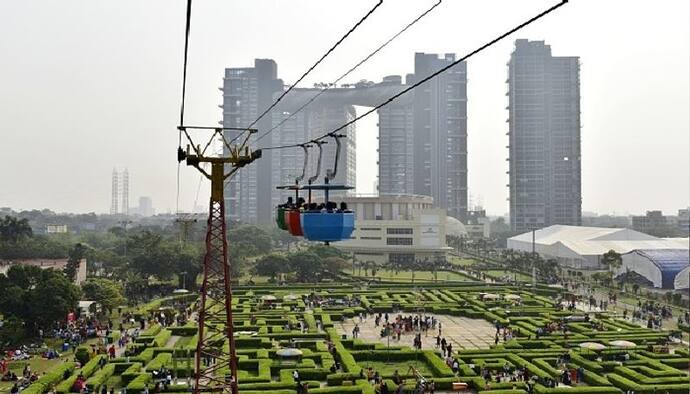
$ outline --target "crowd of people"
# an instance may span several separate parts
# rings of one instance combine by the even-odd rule
[[[408,316],[397,315],[394,319],[390,319],[389,313],[377,313],[374,318],[374,322],[376,327],[382,326],[380,333],[381,338],[390,336],[394,340],[400,341],[402,335],[405,334],[415,333],[415,338],[412,343],[416,348],[421,349],[421,333],[427,336],[429,330],[434,330],[438,327],[440,336],[441,328],[441,324],[434,316],[406,315]],[[360,314],[360,322],[366,320],[366,314],[363,318]]]

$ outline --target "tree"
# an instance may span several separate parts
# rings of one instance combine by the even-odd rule
[[[337,275],[339,272],[347,267],[348,263],[346,259],[339,257],[334,256],[330,257],[322,258],[322,272],[330,274],[333,276]],[[375,272],[375,266],[373,262],[368,262],[373,276],[374,276]]]
[[[77,273],[82,259],[83,259],[86,251],[86,249],[81,243],[77,243],[69,252],[67,263],[63,271],[66,277],[73,282],[76,280]]]
[[[0,220],[0,240],[10,242],[15,244],[21,240],[32,236],[33,234],[32,230],[27,219],[18,219],[12,216],[6,216]]]
[[[636,296],[640,288],[640,285],[638,283],[634,283],[632,287],[633,291],[633,292]]]
[[[17,344],[24,342],[26,335],[26,331],[23,322],[19,319],[15,317],[11,317],[5,320],[0,328],[0,351],[12,347],[12,345]]]
[[[230,249],[237,249],[242,257],[255,256],[262,254],[269,253],[272,245],[271,236],[265,231],[257,226],[249,225],[240,225],[242,226],[232,228],[227,234]]]
[[[622,258],[620,254],[613,250],[610,250],[602,255],[602,263],[608,267],[610,276],[612,281],[614,275],[614,271],[622,266]]]
[[[269,276],[273,282],[275,281],[276,275],[287,271],[290,262],[288,258],[281,254],[275,253],[271,253],[258,259],[252,270],[253,274],[264,276]]]
[[[128,249],[129,253],[129,268],[146,278],[154,276],[162,280],[166,280],[173,277],[174,272],[172,263],[175,258],[174,253],[174,248],[168,243],[166,243],[161,235],[146,230],[131,236]]]
[[[88,300],[95,301],[100,304],[103,308],[109,312],[115,308],[123,304],[125,300],[122,293],[122,286],[118,283],[108,279],[98,278],[96,279],[90,279],[82,285],[82,290],[84,297]]]
[[[80,290],[62,272],[50,269],[43,270],[37,267],[30,266],[14,265],[9,268],[6,275],[0,275],[0,313],[7,318],[14,317],[24,322],[29,333],[34,333],[40,328],[49,328],[55,321],[64,320],[68,312],[75,310],[80,296]]]
[[[318,280],[322,272],[322,258],[310,251],[299,251],[292,254],[288,257],[290,271],[295,273],[296,280],[299,282],[314,282]]]

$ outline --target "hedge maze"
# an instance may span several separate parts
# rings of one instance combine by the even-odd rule
[[[425,284],[423,289],[413,289],[409,286],[383,285],[359,289],[346,285],[307,287],[239,287],[233,296],[238,348],[240,393],[297,393],[296,382],[291,373],[297,369],[301,382],[308,385],[310,393],[375,393],[375,387],[364,377],[369,367],[377,371],[394,393],[393,374],[396,369],[405,380],[403,392],[412,393],[415,385],[413,366],[428,380],[434,381],[437,392],[451,391],[455,383],[462,382],[471,390],[495,394],[622,393],[632,391],[638,394],[687,394],[690,390],[687,347],[666,349],[667,340],[676,333],[646,329],[604,313],[591,314],[586,319],[582,312],[570,312],[556,306],[559,289],[538,287],[532,291],[503,285],[474,284],[456,286]],[[188,380],[194,365],[193,356],[197,341],[195,323],[191,321],[182,326],[162,327],[152,323],[127,349],[128,356],[102,361],[105,356],[96,356],[80,369],[70,362],[44,376],[26,390],[42,394],[53,388],[59,393],[70,393],[75,380],[81,373],[89,390],[97,392],[104,385],[117,391],[126,388],[127,394],[139,394],[147,388],[153,393],[158,372],[164,369],[179,383],[158,385],[162,392],[189,391]],[[484,319],[499,327],[510,327],[513,338],[486,349],[453,349],[460,368],[456,374],[435,348],[414,349],[399,345],[389,347],[382,343],[344,337],[338,328],[342,319],[385,312],[392,315],[433,314]],[[578,371],[578,382],[559,388],[564,369]],[[139,313],[144,317],[174,300],[164,299],[142,309]],[[302,354],[295,358],[282,358],[278,352],[286,348],[298,348]],[[513,375],[516,370],[529,379],[495,379],[502,372]],[[583,342],[595,342],[606,347],[600,350],[580,348]],[[635,348],[617,348],[612,341],[634,341]],[[309,303],[308,294],[315,294],[322,304]],[[191,297],[186,300],[190,308],[196,301]]]

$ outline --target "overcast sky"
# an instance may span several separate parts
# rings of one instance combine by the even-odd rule
[[[0,205],[20,209],[46,208],[71,212],[109,211],[112,167],[129,168],[131,207],[141,195],[151,196],[158,212],[176,209],[176,149],[181,80],[185,0],[23,0],[0,2]],[[506,66],[515,38],[546,40],[555,55],[581,57],[583,210],[604,213],[639,213],[651,208],[671,213],[690,204],[690,63],[689,1],[572,0],[566,6],[468,61],[469,188],[473,203],[482,204],[492,215],[508,212]],[[216,125],[221,118],[222,80],[224,67],[252,66],[254,58],[273,58],[278,64],[279,76],[288,83],[295,80],[360,17],[376,2],[372,0],[198,0],[194,1],[188,86],[187,124]],[[379,81],[383,76],[413,72],[413,52],[464,54],[556,2],[540,0],[445,0],[439,8],[352,75],[348,82],[364,79]],[[309,77],[304,86],[331,81],[433,3],[429,0],[385,0],[379,10]],[[358,191],[371,192],[376,177],[376,118],[358,124]],[[181,167],[180,210],[190,210],[195,203],[206,206],[209,186],[205,182],[197,199],[198,175],[193,169]]]

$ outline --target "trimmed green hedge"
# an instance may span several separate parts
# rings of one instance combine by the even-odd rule
[[[110,377],[114,375],[115,371],[115,364],[106,364],[103,368],[98,371],[86,381],[86,385],[89,390],[93,392],[97,390],[100,386],[107,382]]]
[[[54,368],[42,376],[28,387],[22,391],[22,393],[33,394],[43,394],[49,391],[50,389],[61,381],[65,372],[73,372],[75,368],[75,363],[71,362],[67,362]]]

